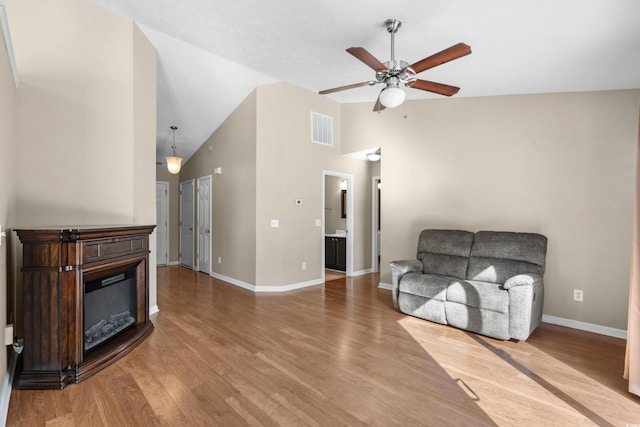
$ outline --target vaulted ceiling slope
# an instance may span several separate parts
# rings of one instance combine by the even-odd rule
[[[490,2],[471,0],[325,0],[312,2],[296,0],[194,0],[187,2],[172,0],[90,0],[95,3],[130,17],[137,22],[158,50],[158,160],[163,161],[171,146],[170,125],[177,125],[176,143],[179,155],[188,159],[255,86],[278,81],[285,81],[315,92],[324,89],[373,79],[373,71],[344,51],[350,46],[362,46],[382,61],[390,60],[390,39],[384,25],[385,19],[396,18],[403,22],[395,38],[395,57],[412,63],[459,42],[472,46],[473,54],[421,73],[420,78],[462,87],[457,97],[628,89],[640,88],[640,0],[494,0]],[[360,88],[328,95],[339,102],[374,102],[381,87],[377,86]],[[439,97],[423,91],[409,90],[408,99]]]

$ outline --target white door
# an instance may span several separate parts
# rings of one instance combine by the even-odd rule
[[[194,180],[180,182],[180,263],[190,268],[194,268],[194,258],[193,254],[194,246]]]
[[[157,222],[155,231],[157,244],[156,253],[157,265],[167,265],[169,261],[168,258],[168,190],[169,182],[156,182],[156,200]]]
[[[381,214],[380,210],[381,204],[381,191],[382,185],[380,176],[374,176],[372,179],[372,254],[372,272],[379,272],[380,254],[380,244],[381,222]]]
[[[211,270],[211,182],[211,176],[199,177],[197,182],[198,192],[198,270],[209,274]]]

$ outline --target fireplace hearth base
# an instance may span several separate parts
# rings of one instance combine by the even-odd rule
[[[153,324],[149,319],[149,285],[148,281],[149,261],[148,237],[155,226],[115,226],[109,227],[20,229],[16,231],[23,245],[23,289],[24,347],[19,360],[17,379],[17,387],[21,389],[61,389],[67,385],[84,380],[127,354],[142,342],[153,331]],[[83,315],[85,283],[117,274],[125,271],[134,271],[135,287],[133,306],[135,323],[91,349],[85,349]]]

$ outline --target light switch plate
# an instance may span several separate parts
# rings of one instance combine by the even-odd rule
[[[274,228],[278,228],[279,226],[279,220],[275,219],[272,219],[271,222],[271,227]]]

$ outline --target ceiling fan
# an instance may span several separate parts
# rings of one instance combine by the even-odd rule
[[[471,47],[463,43],[459,43],[410,65],[404,61],[395,59],[394,44],[394,36],[401,25],[401,21],[394,19],[388,19],[385,23],[387,30],[391,36],[391,60],[382,63],[363,47],[351,47],[345,50],[371,68],[376,72],[374,80],[362,82],[320,91],[319,94],[328,94],[340,91],[366,86],[372,86],[383,82],[385,86],[381,91],[372,111],[381,111],[386,107],[393,108],[403,103],[406,96],[405,92],[400,88],[404,86],[448,96],[456,94],[460,88],[440,83],[419,79],[414,76],[419,73],[434,67],[470,54]]]

